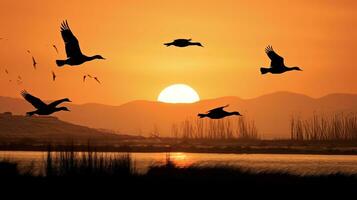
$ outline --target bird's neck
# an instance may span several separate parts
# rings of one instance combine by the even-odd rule
[[[200,43],[196,42],[190,42],[190,45],[193,45],[200,46]]]
[[[98,56],[90,56],[88,57],[87,55],[87,60],[90,61],[98,58],[96,57]]]
[[[54,110],[56,111],[60,111],[64,110],[64,107],[55,107]]]
[[[227,115],[230,116],[231,116],[236,114],[233,112],[228,112]]]
[[[298,70],[297,67],[287,67],[286,69],[287,71]]]

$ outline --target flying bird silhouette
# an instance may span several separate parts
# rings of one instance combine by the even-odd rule
[[[55,44],[54,46],[53,44],[53,47],[58,55],[59,52],[58,49]]]
[[[37,64],[38,64],[33,56],[32,55],[32,60],[34,69],[37,69]]]
[[[56,75],[53,70],[52,73],[52,80],[55,81],[57,76]]]
[[[87,56],[83,54],[82,54],[79,43],[77,39],[72,32],[68,24],[67,20],[61,24],[61,34],[65,44],[65,46],[67,58],[66,60],[56,60],[56,64],[60,67],[66,65],[72,65],[70,66],[80,65],[84,63],[85,62],[90,61],[96,59],[104,59],[101,55]]]
[[[83,81],[84,83],[87,77],[87,75],[84,75],[83,77]]]
[[[268,46],[265,50],[266,54],[267,54],[271,61],[270,68],[263,68],[265,67],[260,68],[261,74],[265,74],[269,72],[273,74],[280,74],[289,71],[293,70],[302,71],[299,67],[289,67],[285,66],[284,62],[284,58],[280,56],[273,50],[272,46]]]
[[[56,107],[60,104],[64,102],[72,102],[67,98],[61,99],[53,102],[49,104],[44,103],[43,101],[36,97],[31,95],[27,91],[23,90],[21,93],[24,99],[34,106],[37,110],[25,113],[29,116],[31,116],[35,114],[40,115],[49,115],[55,112],[62,111],[71,111],[66,107]]]
[[[226,105],[226,106],[219,107],[208,111],[206,114],[198,114],[198,117],[202,118],[207,117],[213,119],[219,119],[234,115],[243,116],[238,112],[228,112],[223,109],[227,107],[230,105]]]
[[[181,47],[194,46],[198,46],[203,47],[203,45],[201,43],[197,42],[191,42],[192,39],[175,39],[177,40],[172,41],[174,42],[168,43],[163,44],[167,46],[167,47],[172,46]]]
[[[5,68],[5,73],[8,74],[9,74],[8,70],[6,69]]]

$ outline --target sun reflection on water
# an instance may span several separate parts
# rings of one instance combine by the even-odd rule
[[[173,153],[170,153],[166,156],[169,156],[170,161],[172,161],[176,166],[181,167],[186,167],[192,164],[193,164],[193,162],[187,154],[182,152],[177,152]]]

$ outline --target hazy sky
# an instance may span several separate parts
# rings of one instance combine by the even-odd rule
[[[92,1],[24,0],[20,1],[2,0],[0,8],[0,37],[7,38],[0,41],[0,96],[19,97],[19,91],[25,89],[32,93],[45,99],[68,97],[76,103],[95,102],[116,105],[138,99],[155,100],[162,89],[174,83],[185,83],[196,89],[202,99],[224,96],[236,96],[247,98],[282,90],[301,93],[316,97],[335,92],[357,93],[356,67],[357,37],[357,1],[315,0],[284,1],[220,0],[215,1],[199,0],[110,0]],[[77,67],[56,68],[55,59],[65,58],[64,47],[59,30],[60,22],[67,18],[70,26],[79,41],[83,52],[88,55],[102,54],[107,60],[94,61]],[[281,75],[260,75],[259,67],[269,65],[270,61],[264,53],[264,47],[270,43],[280,55],[285,57],[286,66],[300,66],[304,72],[292,72]],[[161,45],[175,38],[191,38],[204,44],[206,48],[192,47],[183,49],[166,47]],[[96,75],[103,81],[102,86],[93,81],[83,84],[82,77],[86,73]],[[38,63],[38,70],[33,70],[31,57],[25,50],[30,49]],[[21,75],[25,81],[22,85],[16,85],[16,75]],[[51,81],[51,69],[57,73],[59,79],[55,82]],[[56,44],[61,54],[56,54],[51,44]],[[10,72],[9,76],[4,73],[5,67]],[[14,79],[10,84],[9,78]]]

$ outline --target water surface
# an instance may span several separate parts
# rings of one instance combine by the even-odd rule
[[[312,155],[290,154],[224,154],[202,153],[170,153],[170,158],[179,166],[184,167],[192,164],[213,166],[218,165],[227,165],[241,167],[248,170],[261,171],[277,171],[288,172],[294,174],[306,175],[311,174],[328,174],[332,173],[357,174],[357,155]],[[6,158],[20,163],[20,167],[25,167],[33,164],[38,171],[42,170],[46,156],[46,152],[16,151],[0,151],[0,158]],[[150,165],[164,163],[166,159],[166,153],[131,153],[132,157],[139,172],[144,173]],[[102,153],[110,155],[114,153]]]

